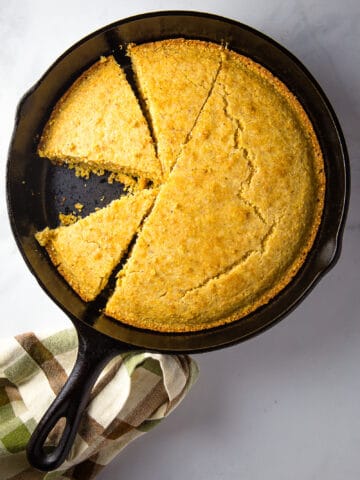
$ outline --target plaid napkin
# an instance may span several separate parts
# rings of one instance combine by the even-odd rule
[[[102,373],[93,390],[90,403],[83,417],[75,442],[67,460],[58,470],[47,473],[33,469],[26,461],[25,448],[31,434],[44,413],[65,382],[75,361],[77,350],[77,336],[74,328],[46,335],[30,333],[0,341],[0,480],[10,479],[14,480],[63,479],[84,480],[93,479],[102,468],[106,465],[129,443],[155,426],[179,404],[195,381],[198,371],[195,362],[186,355],[167,355],[144,353],[131,353],[119,355],[110,362]],[[49,444],[56,444],[60,431],[56,426],[48,438]]]

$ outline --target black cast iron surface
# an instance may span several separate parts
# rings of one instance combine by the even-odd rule
[[[321,277],[336,261],[340,252],[342,234],[349,196],[349,167],[344,139],[337,119],[321,88],[301,63],[277,43],[248,26],[220,17],[192,12],[158,12],[134,17],[109,25],[80,41],[61,56],[22,100],[18,109],[14,132],[9,152],[7,175],[7,193],[9,216],[16,241],[25,261],[43,289],[70,317],[78,331],[80,344],[78,360],[71,377],[35,432],[29,445],[29,459],[34,466],[44,470],[54,469],[63,462],[72,443],[82,411],[87,403],[91,389],[98,373],[109,358],[122,351],[137,348],[167,352],[200,352],[228,346],[246,339],[273,325],[291,311],[306,295]],[[55,103],[77,77],[102,55],[114,54],[116,58],[125,68],[131,81],[131,73],[124,49],[129,42],[141,43],[173,37],[196,38],[219,43],[227,43],[229,48],[248,56],[265,66],[285,83],[301,102],[313,124],[323,152],[327,182],[324,213],[315,243],[302,268],[290,284],[272,301],[247,317],[222,327],[188,334],[157,333],[129,327],[105,316],[101,311],[106,299],[104,295],[92,303],[84,303],[72,290],[58,273],[34,238],[35,232],[47,226],[56,226],[59,212],[70,213],[78,202],[85,205],[80,215],[86,215],[99,206],[104,206],[123,191],[120,184],[108,185],[105,177],[91,176],[89,180],[79,179],[69,170],[51,165],[49,161],[39,158],[36,153],[37,143],[43,127]],[[42,446],[56,420],[63,416],[67,417],[67,425],[58,447],[51,453],[44,453]]]

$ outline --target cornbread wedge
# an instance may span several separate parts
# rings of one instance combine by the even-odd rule
[[[92,301],[106,285],[112,271],[120,261],[143,219],[152,207],[156,194],[156,190],[144,190],[131,196],[126,196],[112,202],[106,207],[97,211],[69,226],[61,226],[55,229],[46,228],[35,235],[41,246],[45,247],[54,265],[78,295],[85,301]]]
[[[106,170],[135,177],[141,177],[159,183],[162,178],[161,164],[157,158],[148,127],[136,98],[122,70],[113,57],[103,57],[80,76],[57,103],[43,132],[38,148],[38,154],[42,157],[46,157],[58,163],[66,163],[86,175],[91,171],[102,174]]]
[[[239,319],[266,303],[285,287],[300,268],[314,240],[322,214],[325,184],[322,155],[310,121],[297,100],[282,83],[264,68],[245,57],[229,51],[225,53],[220,71],[188,141],[185,145],[166,183],[162,186],[153,209],[146,221],[124,270],[120,273],[115,290],[106,307],[107,314],[125,323],[152,330],[181,332],[207,329]],[[194,42],[188,50],[191,57],[198,43]],[[182,78],[182,70],[180,65],[176,73]],[[129,52],[134,57],[135,47]],[[185,45],[181,55],[186,56]],[[199,59],[203,50],[199,47]]]
[[[210,92],[216,78],[221,62],[221,46],[201,41],[178,39],[174,39],[138,45],[130,45],[127,52],[130,57],[138,86],[148,110],[157,144],[157,149],[165,177],[169,174],[179,154],[181,145],[187,141],[199,114]]]

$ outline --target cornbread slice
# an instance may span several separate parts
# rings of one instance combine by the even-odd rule
[[[142,94],[150,116],[157,145],[158,154],[165,176],[169,174],[179,154],[181,145],[186,142],[213,85],[221,63],[221,46],[201,41],[178,39],[173,39],[139,45],[129,45],[128,52],[137,81],[139,90]]]
[[[125,267],[118,278],[116,288],[106,307],[106,314],[133,326],[161,331],[185,332],[210,328],[241,318],[267,302],[286,286],[301,266],[314,240],[322,214],[325,183],[322,155],[311,124],[300,104],[284,85],[265,69],[247,58],[227,51],[211,93],[181,154],[166,183],[162,187],[153,209],[146,221]]]
[[[107,207],[97,211],[69,226],[61,226],[55,229],[46,228],[35,236],[41,246],[45,247],[54,265],[74,290],[84,301],[92,301],[106,285],[112,271],[121,259],[144,217],[152,207],[156,194],[156,190],[144,190],[133,195],[123,197],[110,203]]]
[[[162,174],[161,165],[157,158],[148,127],[136,98],[122,70],[113,57],[103,57],[80,76],[57,103],[44,129],[38,148],[38,154],[59,163],[64,163],[82,170],[85,174],[91,171],[102,174],[106,170],[137,177],[143,177],[157,183],[161,182]]]

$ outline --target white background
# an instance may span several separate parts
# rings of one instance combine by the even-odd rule
[[[235,347],[196,357],[200,366],[200,379],[182,405],[159,427],[130,446],[98,476],[100,480],[124,478],[166,480],[201,479],[284,480],[358,480],[360,476],[360,248],[360,95],[360,4],[358,0],[323,0],[157,1],[63,1],[35,0],[19,1],[0,0],[0,280],[1,336],[7,336],[29,330],[70,325],[69,319],[46,296],[28,271],[16,247],[8,225],[5,200],[5,164],[16,104],[22,95],[61,53],[82,37],[106,24],[131,15],[153,10],[188,9],[210,12],[233,18],[257,28],[281,43],[302,60],[322,86],[337,112],[346,137],[352,166],[352,196],[341,259],[298,309],[277,326],[261,336]]]

